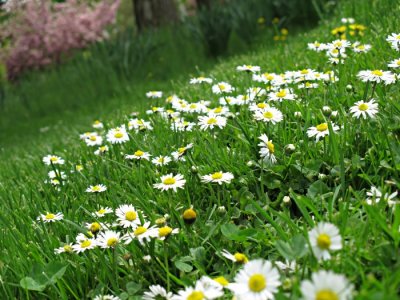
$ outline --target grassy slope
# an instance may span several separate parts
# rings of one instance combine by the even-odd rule
[[[48,153],[56,153],[69,159],[78,161],[81,154],[77,139],[77,134],[88,129],[92,120],[99,118],[106,122],[117,124],[130,112],[147,108],[147,100],[137,102],[136,99],[144,99],[144,94],[147,90],[160,89],[167,94],[176,93],[185,99],[194,101],[211,95],[199,89],[195,91],[187,85],[188,76],[173,81],[150,82],[110,97],[109,102],[100,107],[94,106],[61,114],[61,118],[53,116],[47,119],[36,118],[32,131],[16,124],[14,129],[9,125],[6,134],[21,135],[24,139],[13,146],[6,142],[7,148],[2,150],[2,160],[0,164],[0,194],[2,209],[6,214],[1,217],[1,221],[7,229],[14,228],[18,231],[12,234],[7,230],[2,231],[3,238],[1,276],[6,284],[4,290],[9,297],[13,291],[11,284],[16,283],[24,276],[28,274],[33,263],[54,260],[52,249],[58,245],[53,235],[74,233],[56,226],[53,233],[46,228],[31,226],[31,220],[41,211],[50,207],[66,211],[71,219],[75,217],[75,221],[83,221],[85,204],[98,199],[89,199],[79,191],[83,190],[88,182],[94,183],[96,179],[109,180],[110,190],[109,199],[102,203],[121,203],[125,197],[157,196],[152,192],[148,194],[145,186],[138,189],[138,194],[118,188],[119,182],[115,179],[123,175],[123,171],[101,166],[97,174],[93,172],[91,180],[83,180],[70,190],[72,196],[52,193],[49,188],[40,183],[45,176],[45,171],[40,161],[41,157]],[[346,66],[346,73],[342,74],[337,93],[332,94],[340,100],[328,99],[329,105],[347,106],[360,98],[363,92],[363,86],[353,77],[357,70],[383,68],[388,60],[395,58],[393,53],[383,40],[388,33],[399,31],[400,23],[394,16],[399,15],[400,11],[398,6],[392,7],[393,1],[343,1],[343,9],[339,17],[355,16],[357,22],[368,25],[368,32],[364,41],[373,44],[374,48],[371,53],[361,56],[354,65],[350,62]],[[360,298],[393,299],[398,281],[394,280],[397,260],[387,262],[384,256],[395,256],[398,250],[390,247],[391,242],[380,237],[376,225],[371,221],[356,225],[365,220],[354,215],[348,222],[358,230],[365,230],[364,234],[372,237],[371,248],[357,249],[358,245],[366,245],[363,239],[355,239],[353,247],[348,247],[340,264],[332,264],[331,267],[339,272],[346,272],[361,291]],[[292,38],[285,44],[279,44],[273,48],[260,48],[252,53],[227,59],[213,67],[209,73],[220,80],[226,80],[237,86],[247,87],[249,82],[242,83],[245,77],[234,70],[235,66],[245,63],[259,65],[265,70],[276,72],[308,68],[328,69],[323,56],[305,50],[307,42],[315,40],[327,41],[331,39],[328,31],[338,23],[336,19],[308,33]],[[72,266],[67,273],[67,283],[49,291],[53,295],[61,295],[66,286],[70,286],[74,293],[82,295],[88,292],[88,288],[82,287],[79,283],[94,287],[96,281],[92,278],[98,267],[87,262],[82,258],[77,258],[70,261],[77,268],[86,268],[87,274],[77,273],[74,278]],[[207,150],[204,155],[199,155],[199,164],[210,164],[208,171],[223,166],[236,173],[250,174],[251,170],[246,168],[239,169],[217,145]],[[110,284],[113,291],[119,291],[118,283],[107,274],[107,269],[98,272],[99,281]],[[382,176],[396,178],[390,170],[383,170],[378,166],[371,170]],[[350,83],[355,84],[356,95],[343,94],[344,86]],[[221,154],[221,161],[209,162],[210,157],[216,153]],[[171,147],[180,143],[163,138],[162,141]],[[138,280],[135,275],[125,273],[126,279],[124,283],[130,280]],[[280,141],[281,145],[288,144],[293,137],[287,136]],[[106,256],[91,257],[100,265]],[[50,126],[48,132],[38,134],[38,128]],[[204,208],[203,215],[211,217],[213,212]],[[259,252],[265,250],[265,245],[254,246]],[[194,198],[204,197],[205,193],[195,192]],[[315,97],[315,101],[322,105],[325,100]],[[308,155],[316,157],[319,153],[311,150]],[[217,244],[213,243],[206,250],[211,252]],[[249,149],[240,147],[236,150],[248,153]],[[276,256],[271,244],[266,249]],[[265,242],[273,236],[262,236],[261,240]],[[351,152],[344,150],[346,158],[351,158]],[[198,141],[204,136],[194,135],[194,139]],[[128,180],[140,180],[136,174]],[[364,267],[371,273],[371,277],[364,273]],[[385,143],[384,137],[376,137],[380,142]],[[378,157],[387,158],[386,154],[378,153]],[[169,201],[165,198],[160,198],[164,205]],[[241,159],[245,162],[249,158],[244,155]],[[396,88],[393,88],[390,95],[395,95]],[[198,228],[201,233],[208,228]],[[393,122],[399,119],[392,115]],[[378,93],[383,95],[382,89],[378,89]],[[163,132],[156,132],[160,138]],[[160,151],[161,147],[151,146]],[[119,201],[112,202],[113,197]],[[388,10],[394,13],[388,15]],[[88,159],[84,154],[83,160]],[[255,180],[249,176],[248,180]],[[154,140],[150,144],[156,144]]]

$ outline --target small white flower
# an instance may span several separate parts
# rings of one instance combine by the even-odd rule
[[[173,293],[169,292],[166,291],[166,289],[159,285],[153,285],[149,286],[149,291],[145,292],[143,296],[142,297],[143,300],[153,300],[160,299],[171,300],[173,296]]]
[[[215,281],[203,275],[196,283],[194,287],[187,287],[183,290],[179,291],[178,294],[172,297],[173,300],[210,300],[219,298],[224,295],[223,290],[221,285]]]
[[[48,155],[44,157],[43,158],[43,162],[47,165],[53,165],[59,164],[61,165],[65,163],[64,159],[63,159],[60,157],[53,155]]]
[[[166,226],[156,229],[158,231],[156,237],[160,240],[164,240],[169,237],[169,236],[178,234],[179,233],[179,229],[178,228],[174,228],[174,229],[168,226]]]
[[[117,144],[124,143],[128,141],[129,141],[129,136],[127,132],[126,131],[125,125],[121,125],[123,126],[115,128],[109,130],[107,134],[107,141],[108,141],[113,144]]]
[[[225,127],[226,125],[227,119],[224,117],[218,115],[210,114],[211,115],[203,116],[199,116],[198,118],[199,122],[198,124],[202,130],[212,129],[215,127],[217,127],[221,129]]]
[[[184,161],[184,156],[187,152],[187,150],[191,149],[193,146],[193,144],[191,143],[183,147],[178,148],[178,150],[173,152],[171,154],[175,161],[179,161],[180,160]]]
[[[370,190],[366,193],[368,197],[366,200],[367,204],[372,205],[378,203],[382,200],[387,201],[389,206],[396,204],[396,201],[392,200],[395,199],[399,193],[395,192],[391,194],[387,193],[383,194],[382,191],[374,186],[372,186]]]
[[[120,298],[116,296],[110,295],[98,295],[92,300],[120,300]]]
[[[272,164],[276,163],[276,159],[274,154],[275,150],[275,147],[271,140],[269,139],[268,138],[266,134],[262,134],[259,138],[262,142],[261,142],[257,145],[262,148],[260,150],[259,152],[261,157],[262,158],[268,162],[272,163]]]
[[[319,52],[323,51],[327,49],[327,45],[316,41],[313,43],[308,43],[308,49]]]
[[[162,92],[160,91],[150,91],[146,93],[146,97],[149,98],[161,98],[162,96]]]
[[[334,225],[330,223],[321,222],[314,228],[309,232],[309,238],[313,253],[318,260],[328,260],[331,258],[330,251],[334,251],[342,249],[342,239],[339,232],[338,228]]]
[[[230,183],[233,178],[234,180],[234,176],[232,173],[228,172],[225,173],[221,171],[202,176],[201,177],[201,181],[207,183],[217,183],[220,185],[222,185],[224,183]]]
[[[150,131],[154,129],[153,128],[150,122],[143,119],[139,119],[135,118],[137,119],[130,119],[128,122],[128,129],[130,130],[134,129],[136,132],[148,130]]]
[[[275,264],[282,272],[286,272],[291,273],[295,272],[297,264],[296,265],[296,261],[290,261],[286,260],[285,262],[277,261],[276,260]]]
[[[364,82],[374,82],[379,83],[383,82],[386,85],[394,83],[396,79],[395,75],[389,71],[375,70],[363,70],[365,71],[360,71],[356,76]]]
[[[84,140],[87,145],[87,146],[91,146],[102,145],[103,141],[103,138],[96,133],[97,134],[92,134],[86,137],[85,140]]]
[[[206,83],[210,83],[208,84],[212,83],[213,80],[210,78],[200,76],[200,77],[190,79],[190,84],[195,84]]]
[[[276,92],[272,92],[268,94],[268,97],[270,101],[277,101],[281,102],[284,100],[293,100],[297,97],[296,96],[291,90],[287,89],[280,89],[280,90]]]
[[[393,68],[400,68],[400,58],[398,59],[392,60],[388,65],[388,67]]]
[[[220,82],[212,86],[212,91],[214,94],[229,93],[230,93],[235,90],[229,83],[224,82]]]
[[[147,152],[144,152],[140,150],[138,150],[132,155],[125,155],[125,158],[131,160],[135,159],[138,160],[147,160],[149,161],[151,155]]]
[[[267,123],[272,122],[270,123],[275,124],[282,121],[283,119],[283,114],[277,109],[272,107],[268,107],[262,110],[256,111],[255,112],[253,116],[254,116],[255,120],[260,121],[266,122]]]
[[[258,72],[260,71],[260,67],[258,66],[247,65],[243,65],[241,66],[237,66],[236,70],[239,71],[244,71],[253,73]]]
[[[375,116],[378,112],[378,105],[373,98],[370,101],[366,102],[362,100],[359,101],[354,104],[355,105],[350,108],[350,112],[353,114],[353,117],[359,118],[362,116],[365,120],[367,117],[374,118]]]
[[[106,186],[102,184],[97,184],[99,185],[89,186],[86,190],[86,192],[91,193],[99,193],[103,192],[107,190],[107,187]]]
[[[232,254],[226,250],[224,248],[221,252],[221,256],[222,255],[226,258],[232,261],[233,262],[244,264],[248,262],[248,259],[246,255],[242,253],[238,252]]]
[[[160,156],[153,158],[151,162],[156,165],[158,166],[162,166],[167,165],[172,161],[171,157],[167,156]]]
[[[125,242],[125,244],[127,244],[131,243],[134,239],[138,240],[140,244],[144,244],[144,242],[146,242],[150,241],[150,239],[158,236],[158,229],[154,227],[150,227],[150,222],[147,222],[142,225],[137,226],[134,230],[133,232],[127,234],[122,238]]]
[[[109,148],[106,144],[105,146],[100,146],[95,152],[94,150],[94,154],[99,156],[107,152],[108,152]]]
[[[372,47],[371,45],[367,44],[361,44],[360,42],[356,42],[352,44],[352,48],[355,53],[365,53],[369,51]]]
[[[77,253],[80,253],[85,251],[88,250],[94,249],[97,245],[96,241],[95,239],[87,238],[83,238],[76,241],[78,242],[72,246],[73,250]]]
[[[170,174],[162,176],[161,179],[161,183],[157,183],[153,185],[154,187],[155,188],[160,189],[164,191],[171,189],[175,191],[176,193],[178,188],[184,189],[183,188],[186,182],[182,174],[173,175],[171,172]]]
[[[69,244],[65,244],[65,245],[58,248],[54,249],[54,253],[56,254],[67,253],[72,253],[73,251],[72,245],[74,244],[71,243]]]
[[[92,127],[96,129],[100,129],[104,128],[104,126],[102,122],[98,120],[97,120],[93,122]]]
[[[322,123],[314,127],[310,127],[307,131],[307,135],[310,137],[316,137],[316,141],[317,141],[327,135],[329,135],[329,127],[327,123]],[[339,130],[339,127],[336,125],[332,123],[332,128],[333,132],[335,132]]]
[[[387,37],[386,41],[388,41],[391,45],[392,48],[397,51],[400,51],[400,33],[393,33]]]
[[[40,216],[36,219],[39,220],[40,220],[46,223],[54,222],[62,220],[64,216],[61,212],[59,212],[55,214],[48,212],[45,213],[47,214],[40,214]]]
[[[96,244],[102,248],[113,248],[117,246],[117,245],[120,241],[120,233],[118,232],[112,231],[108,230],[110,231],[101,232],[97,238],[96,242],[98,243]]]
[[[352,299],[352,295],[353,287],[346,278],[345,276],[333,273],[332,271],[327,271],[323,270],[312,274],[312,280],[304,280],[301,284],[301,290],[304,300],[328,299],[341,300],[348,300]]]
[[[99,217],[97,218],[104,217],[106,214],[113,213],[113,209],[112,209],[108,207],[103,208],[102,206],[99,210],[93,213],[92,214],[93,217]]]
[[[117,217],[117,222],[119,222],[119,225],[125,228],[131,227],[132,228],[136,228],[140,223],[140,221],[137,210],[131,205],[129,205],[125,204],[120,206],[116,209],[115,213]]]

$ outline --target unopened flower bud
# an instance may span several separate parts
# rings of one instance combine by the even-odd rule
[[[293,153],[296,149],[295,145],[293,144],[289,144],[285,146],[285,151],[288,155],[289,154]]]
[[[184,220],[185,223],[189,225],[193,224],[196,220],[197,216],[196,212],[192,209],[194,208],[190,208],[185,210],[182,216]]]
[[[330,115],[332,111],[330,107],[328,106],[323,106],[322,109],[323,113],[325,116],[329,116]]]

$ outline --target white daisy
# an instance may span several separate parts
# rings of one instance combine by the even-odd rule
[[[129,204],[125,204],[120,206],[116,209],[115,213],[117,217],[117,222],[119,222],[119,225],[125,228],[131,227],[132,228],[136,228],[140,223],[140,221],[137,210],[131,205]]]
[[[355,20],[354,18],[342,18],[341,21],[342,23],[347,24],[352,24],[356,21]]]
[[[273,101],[277,101],[281,102],[284,100],[293,100],[297,97],[296,96],[290,89],[280,89],[280,90],[276,92],[272,92],[268,94],[268,96],[269,100]]]
[[[149,98],[161,98],[162,96],[162,92],[160,91],[150,91],[146,93],[146,97]]]
[[[168,226],[165,226],[157,229],[158,232],[156,237],[160,240],[164,240],[169,237],[169,236],[178,234],[179,233],[179,229],[178,228],[174,228],[174,229]]]
[[[195,84],[206,83],[210,83],[208,84],[212,83],[213,80],[210,78],[200,76],[200,77],[190,79],[190,84]]]
[[[323,51],[327,49],[327,45],[316,41],[312,43],[308,43],[308,49],[319,52]]]
[[[95,152],[94,150],[94,154],[99,156],[107,152],[108,152],[109,148],[106,144],[105,146],[100,146]]]
[[[138,160],[147,160],[149,161],[151,155],[147,152],[141,151],[142,150],[138,150],[132,155],[125,155],[125,158],[131,160],[135,159]]]
[[[268,103],[264,102],[259,102],[261,103],[254,103],[249,106],[249,110],[253,112],[258,111],[263,112],[261,111],[265,110],[270,107]]]
[[[74,244],[71,243],[69,244],[65,244],[65,245],[58,248],[54,249],[54,253],[56,254],[67,253],[72,253],[73,251],[72,245]]]
[[[176,193],[178,188],[184,189],[183,188],[186,182],[182,174],[173,175],[171,172],[170,174],[162,176],[161,177],[161,183],[157,183],[153,185],[154,187],[155,188],[163,190],[161,191],[165,191],[171,189],[173,189]]]
[[[96,133],[97,134],[92,134],[90,135],[84,140],[87,146],[92,146],[101,145],[103,142],[103,138]]]
[[[392,48],[397,51],[400,51],[400,33],[393,33],[387,37],[386,41],[388,41],[391,45]]]
[[[201,177],[201,181],[207,183],[217,183],[220,185],[222,185],[224,183],[230,183],[233,178],[234,180],[234,176],[232,173],[228,172],[225,173],[221,171],[202,176]]]
[[[395,192],[391,194],[387,193],[383,194],[382,191],[374,186],[372,186],[370,190],[366,193],[368,197],[367,196],[366,202],[367,204],[372,205],[378,203],[382,200],[387,201],[389,206],[396,204],[396,201],[392,200],[395,199],[399,193]]]
[[[348,300],[352,299],[353,285],[347,280],[345,276],[338,274],[336,274],[331,271],[322,270],[312,274],[312,280],[303,280],[300,287],[304,300],[317,300],[321,299],[328,300]]]
[[[116,296],[110,295],[98,295],[92,300],[120,300],[120,298]]]
[[[307,131],[307,135],[310,137],[316,137],[316,141],[317,141],[327,135],[329,135],[329,127],[327,123],[322,123],[314,127],[310,127]],[[339,130],[339,127],[333,123],[331,124],[333,132],[335,132]]]
[[[233,262],[239,263],[243,264],[248,263],[248,258],[245,254],[238,252],[234,252],[236,253],[232,254],[226,250],[224,248],[221,252],[221,256],[222,255],[226,258],[232,261]]]
[[[40,214],[40,216],[36,219],[42,221],[46,223],[54,222],[62,220],[64,216],[63,213],[59,212],[55,214],[48,212],[45,213],[47,214]]]
[[[388,67],[393,68],[400,68],[400,58],[398,59],[392,60],[388,65]]]
[[[172,297],[173,300],[207,300],[216,299],[223,296],[223,290],[222,286],[210,278],[203,276],[196,283],[194,287],[187,287],[183,290],[179,291],[178,294]]]
[[[184,156],[187,152],[187,150],[191,149],[193,146],[193,144],[191,143],[183,147],[178,148],[178,150],[173,152],[171,154],[174,159],[174,160],[178,161],[180,160],[184,161]]]
[[[101,207],[100,209],[93,213],[92,214],[93,217],[99,217],[97,218],[104,217],[106,214],[113,213],[113,209],[112,209],[108,207]]]
[[[253,74],[252,80],[257,82],[261,82],[266,84],[271,82],[279,76],[280,75],[278,75],[274,73],[264,73],[260,75],[256,74]]]
[[[47,165],[52,165],[59,164],[61,165],[65,163],[64,159],[63,159],[60,157],[53,155],[48,155],[44,157],[43,158],[43,163],[45,163]]]
[[[258,72],[260,71],[260,67],[258,66],[247,65],[243,65],[241,66],[237,66],[236,69],[238,71],[244,71],[253,73]]]
[[[77,243],[72,246],[73,250],[77,253],[80,253],[85,251],[88,250],[94,249],[97,245],[96,240],[91,238],[83,238],[85,239],[81,239],[77,240]]]
[[[153,158],[151,162],[156,165],[158,166],[162,166],[167,165],[172,161],[171,157],[167,156],[160,156]]]
[[[318,260],[327,260],[331,258],[330,251],[334,251],[342,249],[342,239],[339,232],[338,228],[334,225],[330,223],[321,222],[314,228],[309,232],[309,238],[313,253]]]
[[[134,239],[138,240],[140,244],[150,241],[151,238],[159,236],[158,235],[158,229],[154,227],[150,227],[150,222],[146,222],[142,225],[140,225],[135,228],[133,232],[126,234],[123,238],[123,239],[126,245],[127,244],[131,243]]]
[[[356,76],[364,82],[374,82],[378,83],[382,82],[386,85],[394,83],[396,79],[395,75],[389,71],[375,70],[363,70],[365,71],[360,71]]]
[[[352,44],[352,48],[355,53],[365,53],[369,51],[372,47],[371,45],[367,44],[361,44],[360,42],[356,42]]]
[[[58,178],[62,178],[60,179],[65,180],[67,178],[67,174],[66,176],[65,172],[57,170],[56,171],[52,170],[48,172],[48,177],[51,179]]]
[[[290,261],[286,260],[285,262],[277,261],[275,261],[275,264],[282,272],[293,273],[295,272],[297,264],[296,265],[296,261]]]
[[[186,122],[184,118],[180,118],[175,120],[174,121],[170,126],[171,130],[176,131],[180,131],[180,132],[184,131],[188,132],[192,131],[194,126],[196,126],[196,123],[187,121]]]
[[[212,91],[214,94],[229,93],[230,93],[235,90],[229,83],[224,82],[220,82],[212,86]]]
[[[283,119],[283,114],[277,109],[272,107],[268,107],[263,110],[255,111],[254,115],[252,116],[258,121],[262,121],[267,123],[272,122],[270,123],[275,124],[282,121]]]
[[[129,141],[129,136],[127,132],[126,131],[125,125],[120,126],[122,127],[117,127],[109,130],[107,134],[107,141],[108,141],[113,144],[117,144],[124,143],[128,141]]]
[[[153,130],[153,128],[150,122],[143,119],[139,119],[135,118],[137,119],[130,119],[128,122],[128,129],[130,130],[134,129],[137,132],[147,130]]]
[[[220,106],[212,109],[210,108],[209,107],[208,112],[211,115],[221,115],[223,116],[228,114],[229,112],[229,108],[225,106]]]
[[[104,126],[102,122],[98,120],[96,120],[92,123],[92,127],[96,129],[100,129],[104,128]]]
[[[112,231],[108,230],[110,231],[101,232],[97,238],[96,242],[98,246],[99,246],[102,248],[115,248],[120,241],[120,233],[118,232]]]
[[[173,296],[173,293],[171,292],[167,292],[166,289],[159,285],[152,285],[150,286],[149,287],[149,291],[145,292],[144,293],[142,297],[143,300],[154,300],[159,299],[159,300],[163,299],[167,300],[171,300]]]
[[[256,259],[245,264],[243,269],[237,273],[233,283],[228,284],[227,288],[232,291],[238,300],[263,300],[274,299],[274,294],[278,292],[278,287],[281,285],[279,271],[273,266],[271,262],[261,259]]]
[[[102,184],[97,184],[99,185],[89,186],[86,190],[86,192],[91,193],[99,193],[103,192],[107,190],[107,187],[106,186]]]
[[[198,124],[202,130],[213,129],[214,127],[218,127],[221,129],[225,127],[226,125],[227,119],[224,117],[218,115],[210,114],[211,115],[203,116],[199,116],[198,118],[199,122]]]
[[[318,88],[319,84],[318,86],[318,83],[306,82],[304,83],[302,83],[298,85],[298,88],[301,89],[313,89]]]
[[[373,98],[369,102],[365,102],[364,100],[357,101],[350,109],[350,111],[353,115],[353,117],[360,118],[361,115],[365,120],[367,117],[374,118],[375,116],[378,112],[378,105]]]
[[[262,142],[259,143],[258,146],[261,147],[260,151],[259,151],[261,158],[273,164],[276,163],[276,159],[274,154],[275,150],[275,147],[271,140],[269,139],[268,138],[266,134],[262,134],[259,138]]]

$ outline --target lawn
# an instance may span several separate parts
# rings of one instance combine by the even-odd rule
[[[4,107],[1,123],[0,175],[1,223],[0,292],[4,299],[208,299],[306,299],[326,300],[349,299],[398,299],[400,282],[400,214],[398,198],[400,161],[400,117],[399,90],[400,5],[394,1],[340,1],[333,15],[309,31],[290,29],[287,41],[268,42],[258,41],[244,54],[227,56],[214,61],[203,58],[194,45],[192,51],[201,58],[190,66],[160,62],[160,70],[146,69],[135,79],[123,81],[111,72],[106,76],[104,66],[73,63],[54,71],[30,75],[12,95],[15,102]],[[72,76],[80,65],[88,81]],[[57,79],[57,72],[66,72],[65,89]]]

